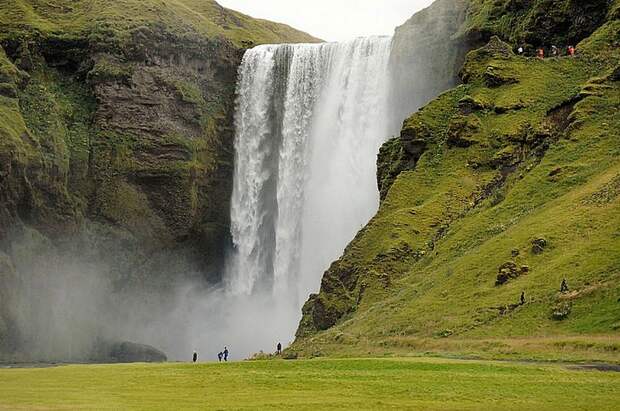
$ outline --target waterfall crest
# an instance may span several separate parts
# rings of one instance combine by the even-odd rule
[[[376,211],[378,204],[375,163],[379,147],[401,124],[389,124],[388,94],[390,89],[388,64],[391,50],[391,38],[387,37],[359,38],[349,42],[306,45],[267,45],[246,51],[239,73],[236,116],[235,169],[231,211],[231,230],[234,248],[229,259],[225,276],[227,290],[234,295],[275,294],[274,300],[287,300],[299,313],[300,303],[309,292],[317,290],[322,274],[331,262],[340,256],[345,246]]]

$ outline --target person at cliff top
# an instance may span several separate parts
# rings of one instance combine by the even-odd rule
[[[554,45],[552,47],[552,56],[554,57],[558,57],[559,53],[559,49]]]
[[[198,356],[196,351],[194,351],[193,354],[193,362],[196,363],[197,361]]]
[[[219,362],[221,362],[223,358],[223,353],[221,352],[218,353],[218,358]]]
[[[518,54],[522,55],[524,52],[524,48],[521,46],[517,49],[518,53]]]
[[[277,354],[280,355],[281,355],[282,351],[282,344],[279,342],[277,345]]]
[[[568,47],[568,53],[570,57],[571,55],[571,57],[575,55],[575,47],[571,45],[569,46]]]
[[[225,362],[226,360],[226,363],[228,358],[229,352],[226,346],[223,352],[223,357]]]
[[[545,55],[544,49],[542,48],[543,47],[539,48],[537,53],[537,57],[541,59],[544,59]]]

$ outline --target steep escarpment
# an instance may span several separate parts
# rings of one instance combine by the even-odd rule
[[[459,75],[463,84],[441,95],[405,121],[401,135],[383,146],[378,161],[378,180],[383,199],[378,213],[323,276],[320,292],[307,301],[293,350],[307,355],[424,352],[571,359],[597,359],[617,361],[620,278],[618,181],[620,158],[617,127],[620,90],[617,78],[620,37],[617,2],[479,2],[471,2],[461,33],[486,41],[486,45],[469,53]],[[513,54],[519,40],[531,42],[532,47],[548,46],[547,42],[578,43],[578,56],[541,60]],[[602,18],[591,15],[591,26],[578,17],[579,10],[603,7]],[[540,27],[553,27],[554,38],[535,35]],[[563,279],[567,280],[568,290],[559,290]]]
[[[392,87],[391,91],[395,109],[393,114],[398,122],[409,115],[412,107],[419,108],[442,92],[458,84],[458,71],[464,60],[466,52],[479,41],[476,35],[461,35],[460,31],[465,21],[469,0],[437,0],[429,7],[417,13],[401,26],[396,28],[393,41],[390,65],[392,80]]]
[[[233,137],[232,122],[236,74],[244,49],[259,43],[317,41],[310,36],[283,25],[253,19],[222,7],[213,1],[148,2],[127,0],[120,2],[90,1],[20,1],[0,5],[0,279],[0,352],[14,351],[18,346],[28,351],[28,342],[36,343],[37,333],[20,330],[37,316],[36,310],[48,310],[61,301],[37,294],[58,285],[64,272],[96,272],[106,285],[89,283],[89,287],[117,291],[129,288],[163,290],[192,277],[212,282],[218,279],[229,232],[229,202],[232,180]],[[18,312],[28,298],[35,308]],[[97,270],[84,269],[82,264],[95,265]],[[27,296],[21,291],[39,290]],[[80,269],[68,269],[79,262]]]

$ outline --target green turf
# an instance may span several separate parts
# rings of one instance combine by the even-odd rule
[[[428,359],[353,359],[345,360],[266,361],[220,364],[105,365],[71,366],[37,369],[0,369],[0,409],[18,410],[23,409],[247,409],[368,409],[463,410],[618,410],[617,395],[620,389],[620,373],[568,369],[558,366]]]

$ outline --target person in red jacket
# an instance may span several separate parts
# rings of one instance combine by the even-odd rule
[[[537,57],[541,59],[544,59],[545,55],[544,49],[541,47],[540,47],[537,52]]]
[[[568,55],[572,57],[575,56],[575,47],[571,45],[569,46],[568,47]]]

